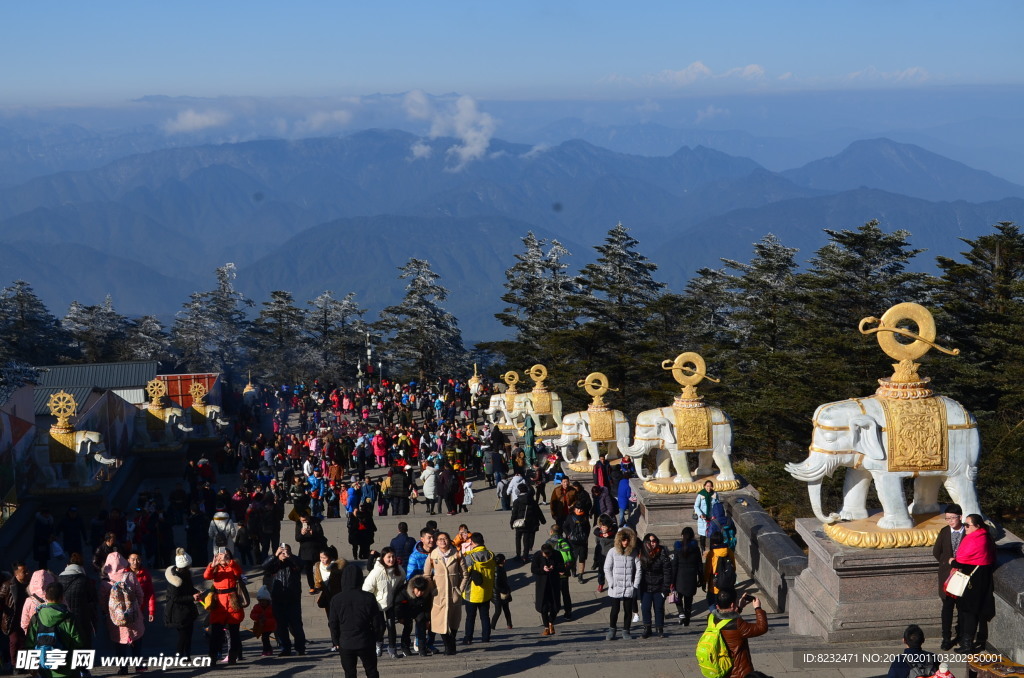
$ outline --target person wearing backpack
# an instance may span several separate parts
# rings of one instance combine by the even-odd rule
[[[707,678],[744,678],[754,670],[747,639],[765,634],[768,629],[767,615],[762,608],[758,597],[747,596],[738,604],[735,590],[725,589],[718,594],[716,600],[717,610],[708,614],[708,627],[698,642],[696,655],[702,674]],[[755,611],[755,623],[750,623],[741,618],[743,606],[749,600]]]
[[[564,568],[559,574],[559,585],[561,596],[561,607],[564,611],[564,617],[566,621],[573,621],[572,613],[573,603],[571,596],[569,580],[575,569],[575,556],[573,548],[563,536],[561,528],[557,525],[552,525],[550,529],[550,536],[546,543],[551,545],[562,557]]]
[[[30,621],[26,637],[26,647],[33,648],[41,652],[39,659],[40,664],[39,675],[45,678],[67,678],[78,673],[78,669],[72,671],[70,658],[73,651],[87,647],[74,623],[73,615],[63,603],[64,586],[57,582],[52,582],[44,589],[44,602],[38,609]],[[54,650],[67,652],[66,659],[60,666],[50,669],[43,668],[47,660],[47,652]]]
[[[23,606],[20,621],[20,625],[23,632],[27,632],[29,624],[37,609],[45,603],[44,591],[46,586],[56,581],[56,577],[50,571],[43,569],[39,569],[32,573],[27,589],[27,597]]]
[[[715,596],[723,590],[734,590],[736,583],[735,559],[731,551],[723,544],[721,535],[714,535],[711,539],[710,547],[705,560],[704,580],[705,580],[709,610],[713,609],[716,602]]]
[[[938,656],[933,653],[923,650],[925,635],[921,628],[915,624],[907,626],[903,634],[904,651],[894,659],[887,672],[886,678],[930,678],[939,668]]]
[[[105,621],[109,638],[116,646],[117,656],[124,657],[130,650],[133,657],[139,657],[139,642],[145,633],[144,617],[142,607],[144,596],[142,588],[135,576],[130,570],[128,561],[120,553],[114,552],[108,555],[102,569],[99,597],[101,607],[106,600],[107,614],[101,614]],[[127,675],[128,669],[124,666],[119,669],[119,675]]]
[[[210,540],[211,547],[210,550],[212,558],[215,558],[218,552],[221,548],[234,552],[235,546],[234,542],[237,532],[237,526],[223,506],[218,506],[217,511],[209,524],[207,533]]]

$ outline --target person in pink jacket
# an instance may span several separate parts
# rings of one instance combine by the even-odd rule
[[[48,570],[42,569],[34,572],[31,576],[27,590],[27,597],[22,611],[22,615],[20,623],[23,631],[27,633],[28,628],[32,618],[39,607],[45,603],[44,589],[47,585],[56,581],[56,577]]]
[[[98,598],[101,616],[104,620],[111,641],[115,643],[118,656],[125,656],[130,649],[132,657],[140,657],[139,642],[145,632],[145,613],[142,607],[145,598],[143,590],[137,578],[130,570],[128,561],[118,552],[113,552],[107,556],[101,572]],[[112,619],[109,608],[112,587],[122,581],[126,583],[134,613],[129,615],[124,626],[117,626]],[[121,667],[119,675],[127,674],[127,667]]]

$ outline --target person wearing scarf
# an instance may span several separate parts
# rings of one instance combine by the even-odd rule
[[[965,533],[951,566],[970,576],[969,585],[957,602],[960,625],[960,646],[957,651],[964,654],[969,654],[985,647],[987,640],[987,623],[995,616],[994,601],[993,574],[996,562],[995,545],[981,516],[973,513],[964,519]]]

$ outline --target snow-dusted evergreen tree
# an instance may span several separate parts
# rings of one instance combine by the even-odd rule
[[[263,307],[255,321],[251,324],[249,333],[251,362],[260,379],[272,383],[296,383],[301,380],[304,370],[303,360],[307,347],[305,331],[305,312],[294,305],[294,299],[291,293],[279,290],[271,292],[271,299],[262,303]]]
[[[654,280],[653,273],[658,267],[635,249],[639,242],[631,236],[621,222],[609,231],[604,243],[595,247],[599,255],[596,262],[584,266],[576,280],[580,292],[574,296],[575,303],[584,316],[604,330],[612,332],[618,337],[624,338],[640,329],[646,316],[645,306],[656,299],[665,285]]]
[[[185,369],[191,371],[203,371],[212,369],[216,362],[215,345],[213,340],[216,324],[210,315],[204,293],[196,292],[190,295],[189,300],[177,314],[176,319],[171,331],[171,342],[179,357],[178,362]]]
[[[89,363],[104,362],[111,362],[118,359],[121,345],[127,340],[129,323],[127,318],[114,309],[111,296],[107,295],[103,303],[96,305],[84,305],[77,301],[72,302],[62,322],[63,329],[70,335],[73,346],[80,355],[82,361]]]
[[[356,372],[355,366],[363,357],[363,339],[368,328],[363,318],[366,312],[356,301],[354,293],[349,293],[342,299],[335,299],[332,291],[328,290],[307,303],[311,307],[306,314],[306,328],[311,349],[310,361],[315,373],[333,379],[342,379],[353,376]]]
[[[454,373],[464,367],[465,351],[457,319],[440,305],[448,297],[448,290],[438,283],[439,276],[431,270],[429,262],[412,257],[400,270],[400,278],[408,281],[405,295],[401,303],[383,309],[375,328],[387,338],[384,347],[384,356],[389,362],[418,375],[421,384],[425,379]]]
[[[0,405],[5,404],[12,394],[26,384],[37,382],[40,371],[24,363],[12,360],[0,363]]]
[[[34,292],[31,286],[23,280],[17,280],[10,286],[0,290],[0,361],[5,362],[11,360],[32,365],[54,364],[67,349],[68,339],[57,318],[52,315]]]
[[[494,316],[505,326],[516,329],[515,342],[498,342],[487,345],[503,353],[514,362],[522,360],[534,361],[546,359],[540,340],[552,328],[563,328],[576,325],[574,315],[570,310],[570,298],[577,290],[574,278],[566,273],[568,266],[563,260],[571,254],[559,241],[538,239],[531,230],[522,240],[525,248],[523,252],[515,255],[516,263],[507,270],[504,286],[508,291],[500,298],[508,306]]]
[[[129,320],[126,340],[120,345],[118,360],[154,360],[164,363],[171,361],[170,338],[157,318],[151,315],[145,315],[135,319]]]
[[[234,263],[228,263],[215,270],[218,285],[212,290],[192,295],[178,314],[172,333],[172,342],[182,356],[182,361],[189,369],[219,371],[229,373],[239,369],[244,359],[244,342],[248,324],[245,309],[254,304],[234,288],[233,282],[237,275]]]

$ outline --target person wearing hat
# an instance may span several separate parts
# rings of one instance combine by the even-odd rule
[[[164,573],[167,584],[166,593],[166,602],[164,610],[164,624],[168,628],[177,630],[178,636],[176,651],[180,657],[191,656],[192,640],[194,625],[198,615],[195,602],[201,597],[192,581],[190,568],[192,563],[191,556],[180,546],[176,551],[173,564],[166,569]]]
[[[266,657],[274,655],[270,640],[271,634],[277,631],[277,623],[274,614],[270,591],[265,585],[260,587],[256,595],[257,603],[250,612],[250,619],[254,622],[253,633],[262,640],[262,656]]]

